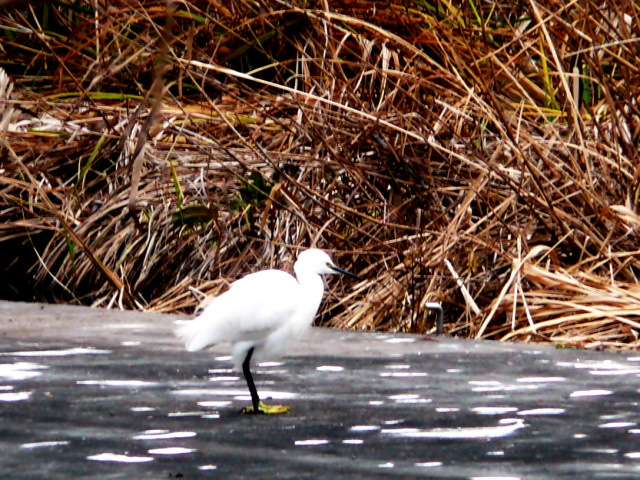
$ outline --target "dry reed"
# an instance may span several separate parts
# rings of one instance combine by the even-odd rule
[[[640,4],[624,0],[596,4],[589,0],[569,3],[533,0],[513,6],[493,2],[454,4],[435,2],[331,2],[237,1],[227,5],[202,0],[173,2],[126,0],[115,2],[77,0],[1,12],[0,25],[5,39],[0,46],[12,88],[0,105],[0,241],[11,254],[0,263],[7,286],[21,276],[34,298],[114,307],[189,312],[199,302],[191,288],[214,294],[245,272],[265,267],[290,268],[297,249],[316,245],[334,251],[338,263],[367,278],[357,285],[340,284],[318,321],[341,328],[429,332],[435,320],[421,306],[428,300],[444,302],[447,332],[463,336],[615,348],[636,346],[640,326],[637,278],[640,267],[638,199],[640,185],[639,44]]]

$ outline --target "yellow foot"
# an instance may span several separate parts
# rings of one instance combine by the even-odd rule
[[[259,407],[257,411],[252,407],[246,407],[239,411],[240,414],[259,414],[272,415],[283,414],[289,412],[291,408],[290,406],[280,405],[267,405],[262,402],[259,402]]]

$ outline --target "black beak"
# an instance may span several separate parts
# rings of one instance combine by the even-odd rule
[[[336,272],[347,276],[361,281],[365,279],[356,275],[352,273],[338,267],[334,265],[329,265],[329,269],[330,268]]]

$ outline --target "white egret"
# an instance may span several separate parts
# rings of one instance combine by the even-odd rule
[[[250,274],[232,283],[229,290],[213,299],[197,318],[178,328],[177,335],[185,344],[187,351],[197,351],[227,340],[232,343],[232,354],[235,370],[242,370],[251,395],[252,407],[244,408],[241,413],[286,413],[291,408],[283,405],[266,405],[260,401],[249,367],[267,359],[276,358],[311,325],[320,305],[324,290],[324,282],[320,275],[339,273],[358,279],[359,277],[335,266],[327,253],[318,249],[308,249],[300,254],[294,266],[295,277],[283,271],[271,269]]]

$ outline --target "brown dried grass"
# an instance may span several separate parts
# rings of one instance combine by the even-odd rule
[[[443,301],[449,334],[507,340],[543,341],[591,347],[629,347],[637,345],[638,227],[640,115],[638,111],[639,3],[622,0],[597,5],[588,0],[532,2],[510,7],[494,2],[453,7],[436,2],[390,2],[388,8],[364,1],[322,3],[311,9],[298,2],[204,2],[175,2],[171,11],[163,2],[128,0],[112,7],[109,2],[80,1],[3,12],[0,24],[13,38],[1,45],[15,86],[4,106],[0,152],[0,240],[19,253],[2,264],[6,276],[27,270],[38,298],[159,311],[190,311],[199,301],[190,288],[215,293],[246,272],[265,267],[290,268],[297,249],[318,246],[334,251],[338,263],[367,278],[359,284],[340,283],[319,322],[342,328],[427,332],[434,320],[422,306],[426,300]],[[163,96],[152,88],[154,79],[166,88]]]

